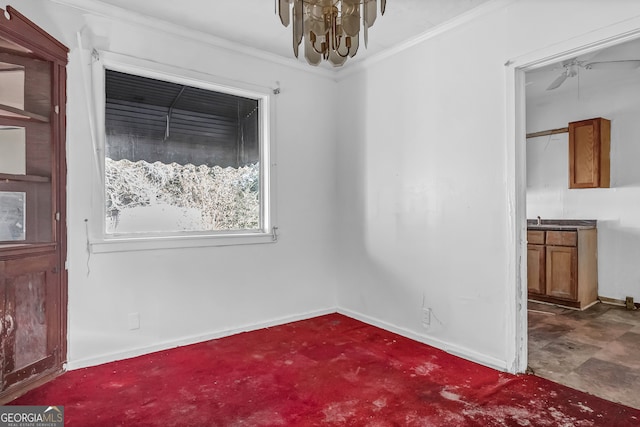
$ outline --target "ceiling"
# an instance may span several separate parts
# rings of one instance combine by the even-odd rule
[[[561,61],[530,71],[526,72],[526,95],[528,101],[539,102],[547,98],[578,94],[582,91],[588,91],[594,88],[604,88],[622,84],[632,79],[640,79],[640,67],[627,67],[623,65],[619,66],[612,64],[611,68],[603,69],[590,69],[583,67],[577,67],[577,75],[566,79],[558,88],[550,90],[546,89],[564,72],[563,61]],[[587,64],[597,62],[617,61],[640,60],[640,39],[636,39],[603,49],[591,52],[575,57],[577,61]]]
[[[243,45],[256,48],[286,58],[293,58],[291,26],[284,28],[276,14],[274,0],[184,0],[178,1],[156,0],[98,0],[104,3],[177,24]],[[359,61],[414,38],[447,21],[491,0],[387,0],[385,15],[377,19],[374,26],[370,29],[368,48],[361,47],[355,57],[348,60],[345,65]],[[298,61],[304,62],[301,54]]]

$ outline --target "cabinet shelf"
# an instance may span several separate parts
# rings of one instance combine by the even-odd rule
[[[50,121],[48,117],[33,113],[0,103],[0,117],[16,118],[21,119],[33,120],[44,123],[48,123]]]
[[[45,183],[51,181],[50,177],[45,176],[33,175],[20,175],[0,173],[0,181],[11,181],[34,182],[38,182]]]

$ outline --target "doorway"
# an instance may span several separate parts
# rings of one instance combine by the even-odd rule
[[[519,248],[523,255],[527,249],[526,219],[598,220],[598,295],[609,305],[600,303],[583,311],[547,304],[529,303],[527,312],[519,319],[526,325],[520,329],[527,354],[528,366],[535,374],[575,388],[635,407],[640,407],[640,400],[634,397],[640,395],[640,360],[636,343],[640,337],[640,311],[627,311],[613,304],[622,302],[625,295],[636,292],[631,276],[640,246],[640,224],[632,220],[635,209],[625,200],[640,197],[640,176],[628,159],[640,156],[636,143],[640,128],[635,124],[640,108],[640,43],[637,32],[632,36],[628,35],[596,43],[557,55],[531,61],[516,70],[516,82],[522,83],[515,104],[523,109],[516,120],[516,128],[521,128],[522,147],[516,146],[516,170],[527,170],[515,178],[523,180],[516,185],[523,241]],[[569,123],[601,116],[612,121],[611,188],[583,189],[569,189],[568,135],[565,130]],[[527,265],[521,268],[522,307],[527,307]]]

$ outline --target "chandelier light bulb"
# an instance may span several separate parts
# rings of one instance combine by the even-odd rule
[[[362,28],[364,43],[366,48],[368,43],[368,30],[375,22],[377,15],[377,0],[275,0],[277,12],[283,25],[287,27],[292,23],[293,43],[294,56],[298,57],[300,44],[304,41],[304,57],[310,65],[318,65],[322,60],[326,60],[334,66],[342,66],[348,58],[356,55],[359,45],[359,34]],[[380,13],[384,14],[386,6],[386,0],[380,0]]]

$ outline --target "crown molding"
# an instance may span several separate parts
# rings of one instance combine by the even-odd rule
[[[348,67],[332,68],[311,67],[304,62],[291,58],[287,58],[237,43],[197,30],[192,29],[167,21],[155,18],[95,0],[51,0],[52,2],[111,19],[115,19],[132,24],[145,26],[152,29],[170,33],[188,40],[201,42],[233,52],[246,55],[322,77],[338,81],[408,49],[425,41],[440,35],[485,15],[504,8],[517,0],[491,0],[469,11],[457,16],[422,33],[415,37],[355,63],[350,63]]]
[[[429,29],[413,38],[384,50],[357,63],[348,68],[343,68],[336,71],[338,81],[350,75],[361,71],[377,63],[411,48],[427,40],[431,39],[483,16],[504,8],[518,0],[491,0],[468,11]]]
[[[313,67],[296,59],[291,59],[240,44],[197,30],[192,29],[167,21],[155,18],[95,0],[51,0],[52,2],[77,9],[81,11],[110,19],[113,19],[138,26],[142,25],[151,29],[157,30],[187,39],[200,42],[236,53],[240,53],[252,57],[309,73],[325,78],[336,80],[336,70]]]

